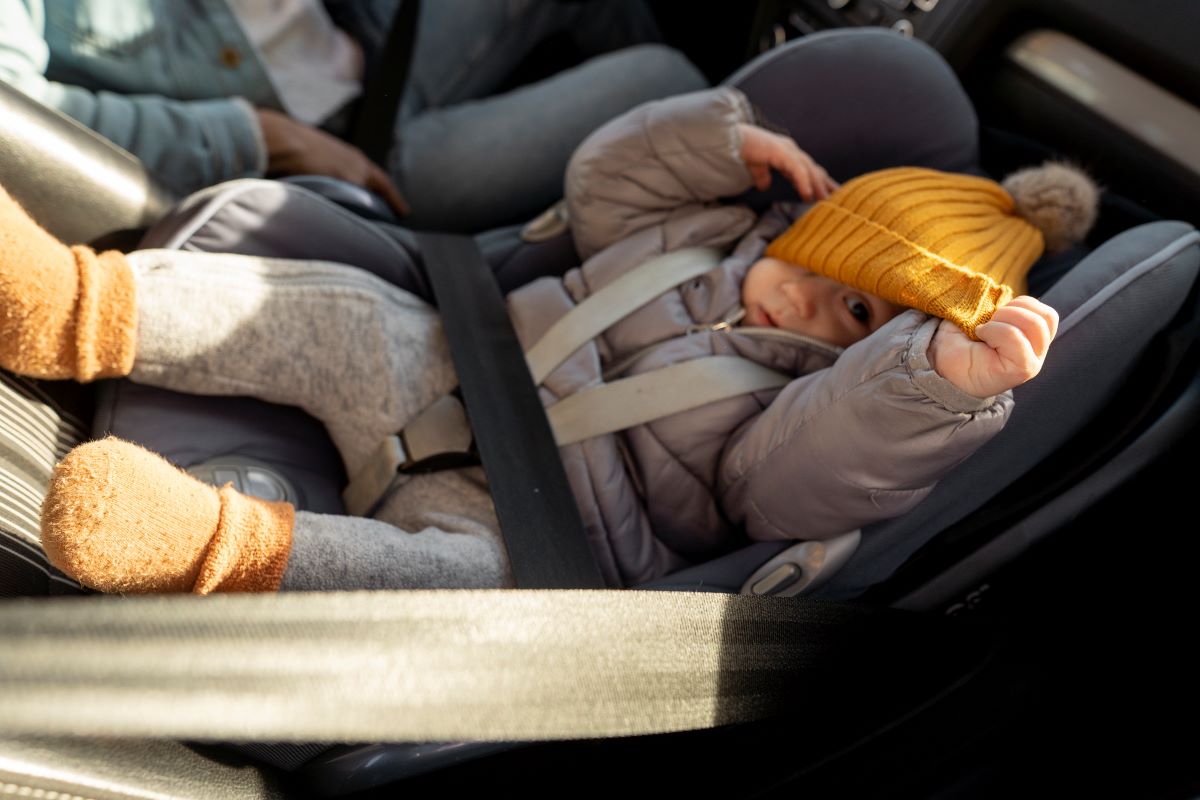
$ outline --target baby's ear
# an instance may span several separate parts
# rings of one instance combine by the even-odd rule
[[[1023,169],[1009,175],[1002,184],[1013,198],[1018,213],[1042,232],[1047,251],[1051,253],[1062,252],[1085,237],[1096,220],[1100,190],[1087,174],[1075,166],[1058,162],[1047,162],[1040,166]]]

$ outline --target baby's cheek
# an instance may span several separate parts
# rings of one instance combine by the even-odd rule
[[[761,258],[751,265],[744,278],[741,287],[741,297],[743,306],[748,308],[750,305],[762,302],[773,282],[778,282],[779,278],[775,273],[779,272],[782,262],[771,258]]]

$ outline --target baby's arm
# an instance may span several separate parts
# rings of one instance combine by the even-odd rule
[[[946,473],[1001,430],[1013,405],[1010,392],[982,399],[968,394],[935,371],[929,359],[929,347],[940,322],[911,310],[894,319],[870,337],[847,349],[831,367],[796,379],[786,386],[766,409],[731,440],[722,459],[719,477],[720,496],[725,512],[755,539],[825,539],[903,513],[919,503]]]
[[[747,100],[738,90],[723,88],[686,94],[641,105],[598,128],[579,147],[568,165],[564,188],[577,250],[585,259],[608,246],[646,228],[670,225],[671,220],[691,210],[698,210],[722,196],[733,196],[751,187],[750,175],[740,159],[739,123],[750,122],[752,114]]]
[[[574,154],[566,172],[565,188],[577,250],[585,259],[611,244],[653,226],[662,226],[664,244],[673,241],[672,222],[715,204],[719,198],[735,196],[753,187],[766,188],[770,182],[770,169],[778,169],[806,200],[823,197],[836,186],[826,173],[789,138],[753,126],[750,105],[741,92],[727,87],[681,95],[645,104],[607,123],[588,137]],[[727,224],[718,226],[737,235],[754,222],[754,213],[739,206],[721,206],[716,209],[738,217],[742,227]],[[696,225],[679,229],[679,237],[696,236]]]

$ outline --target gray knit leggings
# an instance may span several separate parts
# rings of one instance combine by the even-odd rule
[[[149,249],[129,256],[137,279],[139,317],[138,348],[132,379],[140,383],[200,395],[244,395],[299,407],[324,423],[352,476],[381,441],[457,384],[438,314],[420,299],[363,271],[339,264]],[[289,590],[411,588],[493,588],[513,585],[498,524],[482,471],[477,468],[414,476],[389,499],[375,519],[297,512],[293,547],[282,588]]]

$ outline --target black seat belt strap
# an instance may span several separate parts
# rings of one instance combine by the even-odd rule
[[[545,412],[531,378],[526,361],[495,279],[473,240],[467,237],[422,233],[417,236],[427,272],[440,312],[477,446],[488,480],[518,588],[602,588],[604,583],[587,542],[583,526]]]
[[[373,161],[386,168],[389,151],[397,145],[398,140],[394,133],[415,46],[420,0],[402,0],[391,25],[378,67],[365,86],[350,141]]]

